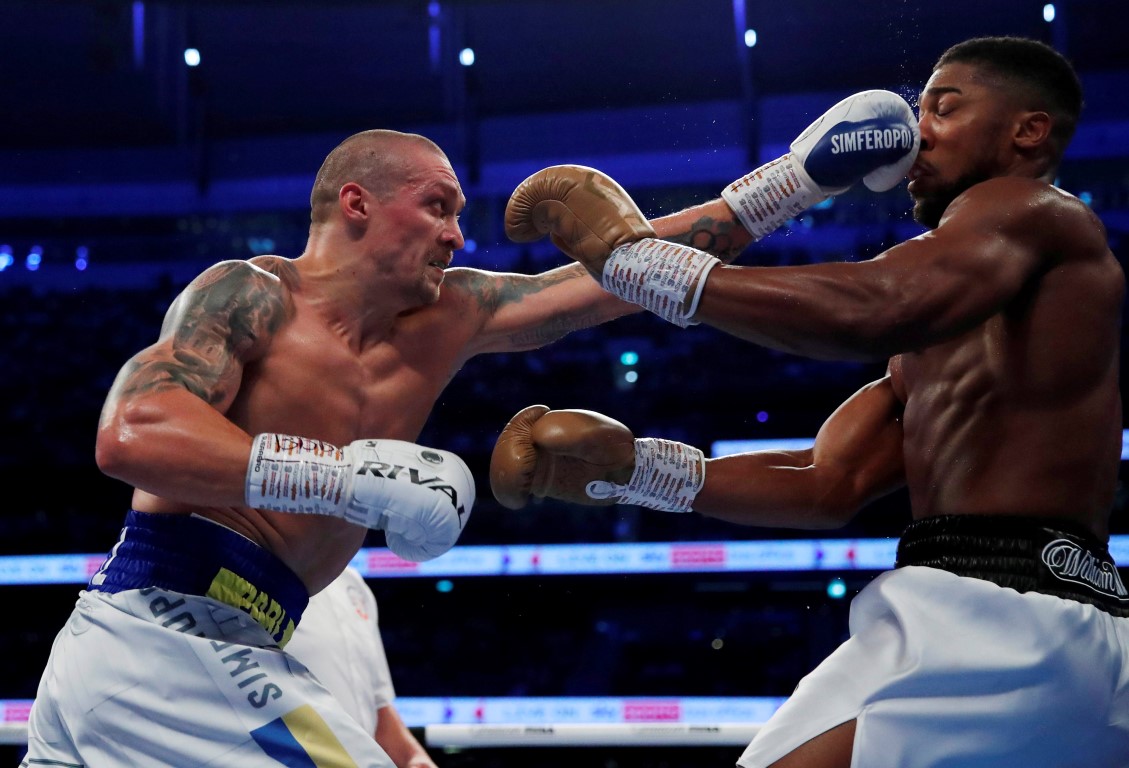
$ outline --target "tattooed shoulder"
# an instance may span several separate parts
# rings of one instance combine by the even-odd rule
[[[278,275],[245,261],[226,261],[213,266],[197,277],[177,299],[166,317],[163,332],[174,332],[180,341],[196,336],[204,326],[210,328],[213,334],[217,328],[226,328],[228,346],[233,349],[244,348],[274,333],[294,311],[289,291]]]

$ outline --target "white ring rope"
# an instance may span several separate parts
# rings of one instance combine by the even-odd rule
[[[428,747],[480,747],[591,746],[747,746],[760,728],[760,724],[730,723],[708,724],[652,723],[547,724],[536,725],[436,724],[425,726],[425,740]]]
[[[26,744],[28,733],[28,727],[26,722],[2,722],[0,725],[0,744]]]
[[[759,725],[730,723],[714,724],[641,723],[570,724],[528,725],[448,724],[427,725],[424,729],[426,746],[459,748],[566,746],[746,746],[757,732]],[[25,744],[27,740],[27,723],[0,723],[0,744]]]

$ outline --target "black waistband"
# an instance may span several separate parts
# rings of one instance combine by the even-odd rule
[[[151,514],[130,510],[127,515],[119,540],[88,584],[88,589],[110,593],[152,587],[214,598],[245,612],[266,629],[280,645],[285,645],[298,623],[309,599],[305,584],[282,561],[250,540],[221,525],[199,517],[176,514]]]
[[[1129,594],[1108,551],[1108,546],[1079,524],[1067,520],[1001,515],[953,515],[929,518],[913,522],[907,527],[898,545],[896,567],[914,565],[938,568],[963,576],[982,579],[1023,592],[1037,592],[1094,605],[1116,616],[1129,616]]]

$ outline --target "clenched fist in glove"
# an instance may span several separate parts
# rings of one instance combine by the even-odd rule
[[[514,510],[524,507],[532,496],[594,506],[626,503],[675,512],[690,512],[694,498],[704,483],[705,469],[702,451],[675,441],[646,438],[636,440],[628,427],[602,414],[585,410],[552,410],[543,405],[532,405],[517,413],[501,432],[491,457],[490,482],[494,495],[502,505]]]
[[[566,254],[586,267],[606,290],[682,326],[689,325],[707,271],[720,261],[714,257],[690,247],[656,239],[654,231],[634,202],[618,183],[596,169],[574,164],[547,167],[525,179],[512,193],[505,212],[506,235],[515,242],[532,242],[548,234],[554,244]],[[645,287],[632,279],[631,268],[637,273],[644,264],[655,275],[651,285]],[[611,268],[611,255],[631,251],[634,261],[625,269]],[[688,299],[695,285],[699,289]]]
[[[917,155],[920,145],[918,122],[910,105],[900,95],[884,90],[869,90],[846,97],[814,121],[793,141],[787,154],[760,167],[729,185],[722,192],[722,196],[755,240],[763,238],[788,219],[829,197],[844,192],[860,180],[870,191],[881,192],[891,189],[905,178]]]
[[[577,165],[559,165],[546,168],[525,179],[512,193],[505,212],[505,232],[513,242],[530,242],[538,240],[548,234],[555,245],[575,260],[590,268],[598,280],[600,266],[617,246],[655,236],[655,232],[641,211],[618,183],[596,169]]]
[[[388,547],[403,560],[424,561],[438,557],[453,547],[469,518],[475,499],[475,484],[468,466],[456,454],[399,440],[361,439],[340,447],[319,440],[265,432],[254,437],[245,483],[245,498],[248,506],[271,511],[317,514],[340,518],[354,524],[384,531]]]

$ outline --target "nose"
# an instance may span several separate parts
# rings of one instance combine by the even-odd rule
[[[926,151],[932,148],[933,135],[932,120],[928,114],[919,119],[920,151]]]
[[[465,239],[458,222],[454,221],[450,227],[443,231],[442,239],[445,243],[449,244],[452,250],[461,250],[465,245]]]

